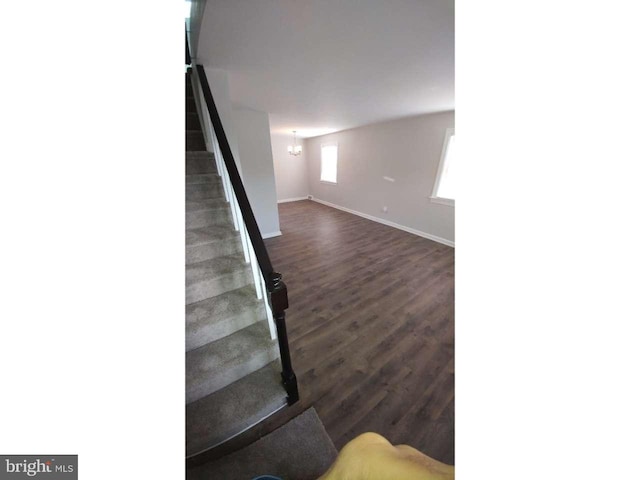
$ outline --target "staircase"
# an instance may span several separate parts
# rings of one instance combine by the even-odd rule
[[[271,338],[264,302],[258,298],[250,264],[246,263],[240,235],[236,230],[221,178],[217,172],[214,155],[206,151],[206,146],[193,95],[190,77],[187,73],[186,82],[186,357],[186,457],[192,457],[221,444],[258,423],[287,404],[287,393],[282,383],[278,340]]]

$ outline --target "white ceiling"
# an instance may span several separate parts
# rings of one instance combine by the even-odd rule
[[[454,0],[207,0],[202,22],[198,48],[198,62],[228,71],[231,97],[234,104],[270,113],[271,132],[290,133],[295,129],[301,137],[314,136],[399,117],[454,109]]]

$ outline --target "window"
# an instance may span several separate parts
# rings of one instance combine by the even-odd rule
[[[455,158],[455,132],[453,128],[446,129],[446,131],[442,153],[431,199],[434,202],[454,206],[455,204],[455,183],[456,179]]]
[[[337,183],[337,157],[338,145],[334,143],[332,144],[323,144],[321,147],[321,176],[320,180],[324,182]]]

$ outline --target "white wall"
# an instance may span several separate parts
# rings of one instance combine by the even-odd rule
[[[454,111],[442,113],[424,115],[370,125],[305,140],[304,145],[308,162],[308,178],[310,193],[316,198],[342,207],[414,230],[451,244],[455,241],[454,228],[454,207],[433,203],[430,199],[438,167],[446,129],[454,126]],[[337,186],[320,182],[320,150],[322,142],[338,142],[338,159]],[[394,178],[395,182],[384,181],[383,176]],[[388,208],[388,213],[383,212],[384,205]]]
[[[290,155],[286,148],[293,143],[293,134],[289,135],[285,135],[272,133],[271,138],[272,150],[275,173],[276,188],[278,201],[305,198],[309,195],[309,191],[306,154],[304,147],[302,153],[298,156]],[[298,138],[298,144],[303,143]]]
[[[215,104],[222,123],[223,128],[237,165],[241,178],[243,173],[242,170],[237,136],[235,128],[229,89],[228,73],[226,71],[209,67],[205,67],[205,71]],[[202,124],[205,131],[205,138],[207,142],[207,150],[213,151],[210,139],[213,133],[213,129],[210,120],[207,118]]]
[[[276,189],[268,113],[234,107],[232,114],[234,131],[238,141],[240,163],[242,167],[242,176],[244,185],[261,233],[265,237],[280,235],[279,218],[277,204]]]
[[[191,0],[191,17],[186,20],[188,37],[189,37],[189,45],[192,58],[197,58],[200,29],[206,5],[206,0]]]

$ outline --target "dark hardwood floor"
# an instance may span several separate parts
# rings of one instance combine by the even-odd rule
[[[379,432],[395,444],[408,444],[436,459],[450,464],[454,464],[454,249],[311,201],[279,204],[282,236],[267,240],[266,244],[275,269],[282,273],[289,290],[290,307],[286,313],[293,366],[298,378],[301,399],[297,405],[282,412],[271,422],[278,423],[313,405],[338,449],[358,434],[369,431]]]

